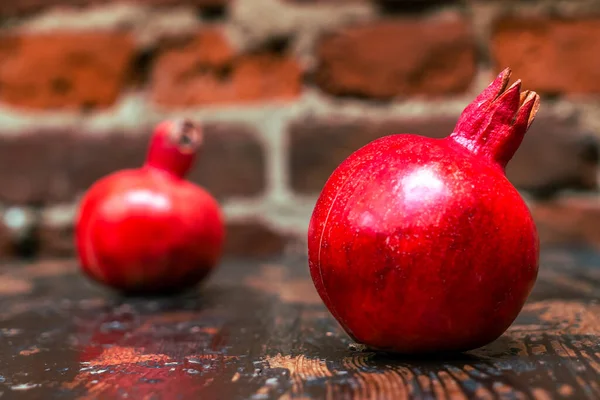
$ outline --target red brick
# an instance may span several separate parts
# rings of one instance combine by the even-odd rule
[[[542,245],[590,245],[600,248],[600,208],[600,196],[594,196],[569,196],[547,202],[535,202],[531,204],[530,208],[538,229]]]
[[[27,34],[16,36],[0,36],[0,101],[11,105],[26,108],[51,109],[107,107],[113,104],[126,84],[134,56],[134,43],[128,35],[120,33],[95,33],[71,32],[73,33]]]
[[[508,18],[500,19],[495,25],[491,40],[491,47],[495,64],[498,70],[510,65],[515,75],[522,79],[526,87],[542,93],[554,94],[563,93],[600,93],[600,40],[600,18],[567,20],[551,18]]]
[[[373,1],[371,0],[281,0],[281,1],[289,3],[293,3],[303,5],[313,5],[318,4],[316,5],[327,4],[334,4],[357,3],[365,3]]]
[[[143,3],[149,5],[165,6],[166,5],[173,6],[190,5],[195,6],[200,8],[204,8],[223,7],[229,4],[233,0],[95,0],[97,1],[120,2],[124,3],[129,2],[138,4]]]
[[[0,136],[0,202],[15,204],[49,204],[72,201],[78,193],[83,192],[98,179],[116,170],[141,166],[146,156],[150,130],[145,134],[124,134],[119,132],[103,135],[95,135],[84,133],[40,131],[11,136]],[[232,196],[250,196],[262,192],[265,183],[263,147],[255,140],[253,132],[243,125],[206,125],[204,146],[189,179],[203,186],[219,199]]]
[[[378,5],[379,5],[382,11],[388,13],[397,13],[422,12],[432,8],[441,6],[458,5],[465,4],[459,0],[411,0],[407,1],[389,0],[373,0]]]
[[[0,203],[19,204],[42,204],[48,202],[60,201],[70,198],[71,191],[68,168],[71,145],[71,136],[64,132],[46,131],[40,132],[25,133],[18,135],[0,135]]]
[[[209,104],[242,103],[292,99],[299,95],[301,88],[302,71],[297,61],[288,56],[268,52],[248,54],[237,54],[219,29],[202,30],[192,41],[180,47],[166,49],[158,55],[152,74],[152,98],[159,104],[170,107],[178,107]]]
[[[292,189],[305,194],[319,193],[327,179],[338,165],[353,152],[373,140],[386,135],[398,133],[414,133],[432,137],[442,137],[448,135],[455,126],[456,118],[436,118],[430,119],[384,120],[310,120],[298,121],[291,126],[291,152],[290,161]],[[598,145],[593,138],[580,132],[574,122],[549,118],[538,118],[527,135],[521,147],[507,168],[507,176],[515,186],[541,196],[547,196],[564,189],[592,189],[596,187],[596,174],[598,163]]]
[[[72,144],[67,166],[70,186],[67,201],[74,199],[77,194],[85,191],[97,180],[104,176],[121,169],[136,168],[142,166],[147,152],[150,131],[146,134],[127,134],[116,132],[103,135],[89,135],[85,133],[71,136]]]
[[[114,3],[125,3],[140,4],[155,6],[171,6],[190,5],[202,8],[211,7],[222,7],[228,4],[231,0],[5,0],[0,2],[0,17],[5,16],[16,16],[38,12],[54,7],[75,7],[96,5]]]
[[[0,261],[12,258],[14,255],[14,248],[13,243],[9,235],[7,227],[0,221]]]
[[[252,131],[242,125],[212,124],[204,127],[205,140],[195,165],[188,178],[204,187],[219,199],[234,196],[249,196],[259,194],[265,186],[264,159],[262,148],[255,139]],[[73,188],[72,196],[77,192],[85,190],[98,179],[103,176],[120,169],[137,167],[143,164],[146,154],[150,134],[126,135],[116,133],[111,135],[98,137],[87,135],[79,138],[74,142],[70,168],[70,177]]]
[[[232,196],[252,196],[260,194],[266,186],[265,157],[262,147],[256,139],[253,131],[241,125],[217,124],[210,124],[205,127],[205,140],[194,169],[190,174],[189,179],[203,186],[219,199]]]
[[[539,116],[526,135],[519,149],[506,168],[507,176],[520,188],[540,197],[550,196],[564,189],[593,190],[597,188],[597,175],[600,153],[598,140],[590,134],[586,134],[577,124],[575,120]]]
[[[416,120],[398,121],[352,120],[331,119],[298,121],[291,126],[291,154],[290,158],[291,182],[293,189],[301,193],[310,194],[320,192],[325,182],[337,166],[352,153],[373,140],[386,135],[397,133],[419,133],[434,137],[442,137],[450,133],[454,127],[456,119],[436,119],[428,122]]]
[[[405,11],[422,10],[434,6],[438,6],[442,4],[446,5],[450,4],[457,3],[457,0],[412,0],[408,1],[388,0],[281,0],[287,2],[301,4],[333,4],[356,3],[366,3],[371,2],[381,6],[386,11]]]
[[[414,95],[443,95],[462,92],[468,88],[475,74],[475,50],[473,38],[466,20],[447,22],[428,20],[422,21],[406,19],[379,21],[346,29],[322,39],[317,48],[319,66],[316,75],[316,82],[326,92],[337,95],[351,95],[385,99],[401,96]]]
[[[278,233],[260,222],[254,221],[242,221],[244,222],[229,223],[227,226],[227,237],[224,252],[228,255],[243,257],[263,257],[274,256],[282,254],[287,244],[291,242],[292,238],[286,236]]]

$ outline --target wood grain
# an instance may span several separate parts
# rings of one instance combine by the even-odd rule
[[[0,397],[34,399],[192,399],[564,399],[600,399],[600,254],[583,249],[546,249],[543,254],[539,279],[527,305],[509,331],[494,343],[469,353],[421,358],[408,358],[370,352],[351,342],[321,304],[310,281],[304,256],[290,255],[263,263],[228,260],[203,287],[175,298],[125,298],[90,283],[77,272],[74,262],[61,262],[5,266],[0,271]]]

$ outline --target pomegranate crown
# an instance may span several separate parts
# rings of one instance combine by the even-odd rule
[[[504,168],[512,158],[519,147],[525,134],[533,122],[540,106],[540,96],[533,91],[526,90],[521,92],[521,80],[517,80],[509,88],[508,85],[512,71],[507,67],[496,78],[479,96],[464,109],[450,138],[474,153],[488,157]]]
[[[146,160],[146,165],[169,172],[178,177],[184,177],[192,167],[198,151],[202,145],[203,141],[203,135],[201,127],[188,119],[180,119],[178,120],[167,120],[162,122],[155,127],[150,143]]]

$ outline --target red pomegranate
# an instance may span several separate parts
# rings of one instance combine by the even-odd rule
[[[338,166],[327,182],[316,204],[309,226],[308,243],[310,273],[319,294],[331,313],[352,338],[370,348],[399,353],[424,353],[468,350],[483,346],[499,337],[512,323],[522,308],[536,280],[539,256],[539,241],[534,221],[521,196],[505,176],[505,167],[519,146],[539,107],[539,95],[530,91],[520,92],[521,82],[517,81],[507,89],[511,71],[507,68],[463,111],[452,134],[442,139],[434,139],[412,134],[399,134],[380,138],[359,149]]]
[[[225,232],[221,210],[215,199],[202,188],[186,180],[185,176],[192,166],[203,137],[200,127],[187,120],[164,122],[158,125],[153,134],[145,164],[141,168],[118,171],[95,182],[82,199],[76,222],[76,244],[82,270],[92,278],[106,285],[124,292],[137,293],[171,292],[188,288],[196,284],[208,275],[216,265],[221,255]]]

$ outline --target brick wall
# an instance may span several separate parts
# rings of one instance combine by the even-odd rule
[[[495,1],[243,0],[12,0],[0,2],[0,252],[1,256],[67,256],[72,254],[72,222],[78,196],[98,178],[119,168],[138,166],[143,160],[151,127],[163,118],[187,116],[205,124],[206,150],[190,178],[208,188],[224,204],[229,228],[228,253],[243,255],[264,255],[283,250],[287,244],[303,238],[316,196],[332,170],[352,151],[383,134],[409,132],[438,137],[449,133],[463,107],[505,66],[511,66],[527,87],[543,94],[543,110],[508,169],[508,176],[528,199],[545,243],[584,241],[600,245],[600,199],[597,193],[600,121],[600,1]]]

